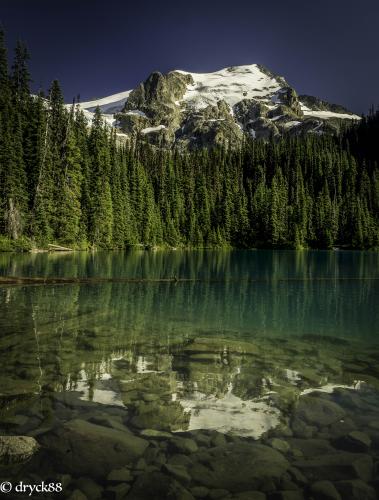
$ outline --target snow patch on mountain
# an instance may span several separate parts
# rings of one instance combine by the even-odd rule
[[[130,94],[131,90],[122,92],[118,93],[102,98],[96,99],[90,101],[80,102],[76,104],[83,112],[89,123],[91,125],[94,115],[94,111],[98,106],[106,123],[110,126],[116,126],[116,121],[113,114],[120,112],[123,108]],[[139,114],[143,115],[143,113],[136,111],[135,114],[139,113]],[[70,109],[71,105],[65,105]]]
[[[89,101],[79,103],[80,107],[91,112],[95,111],[98,106],[103,114],[112,114],[121,111],[123,108],[127,99],[128,99],[131,90],[129,90],[102,98],[96,99]]]
[[[270,76],[262,71],[257,64],[225,68],[219,71],[211,73],[192,73],[179,70],[175,71],[179,73],[192,76],[194,84],[187,86],[187,91],[180,102],[186,102],[190,108],[201,109],[205,108],[209,105],[214,105],[221,99],[225,101],[231,108],[243,99],[259,98],[268,100],[272,94],[280,90],[282,84],[275,78]]]
[[[139,110],[133,110],[125,112],[126,115],[137,115],[142,117],[147,118],[146,114],[143,112]]]
[[[305,116],[313,117],[317,118],[328,119],[334,118],[343,119],[360,120],[361,118],[360,116],[353,114],[338,113],[330,111],[326,111],[316,110],[318,111],[304,110],[303,108],[303,112]]]
[[[297,120],[293,121],[290,121],[283,124],[284,128],[291,128],[296,126],[301,125],[302,122],[300,121],[296,121]]]
[[[141,132],[142,134],[146,134],[159,131],[160,130],[164,129],[167,127],[164,125],[159,125],[155,127],[149,127],[141,130]]]

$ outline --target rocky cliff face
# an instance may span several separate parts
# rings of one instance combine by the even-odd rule
[[[306,133],[333,133],[338,131],[343,121],[350,121],[360,118],[341,106],[330,104],[320,99],[306,95],[298,96],[295,90],[281,77],[274,74],[259,64],[227,68],[214,73],[202,74],[174,71],[164,74],[154,72],[134,90],[99,100],[99,104],[105,110],[107,121],[118,128],[121,135],[128,137],[138,137],[152,144],[163,147],[198,148],[221,144],[233,147],[239,145],[245,133],[256,139],[263,138],[278,137],[284,134],[299,135]],[[96,101],[80,105],[88,112],[93,111]]]

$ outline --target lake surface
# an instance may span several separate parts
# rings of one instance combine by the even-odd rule
[[[23,435],[35,438],[41,448],[29,459],[16,448],[12,459],[2,457],[1,478],[35,484],[47,481],[62,482],[63,498],[158,498],[222,498],[233,499],[320,498],[318,480],[329,480],[327,487],[343,498],[377,498],[379,443],[379,253],[351,251],[208,251],[154,251],[36,254],[0,254],[0,276],[163,279],[174,278],[180,281],[122,283],[118,282],[35,286],[4,286],[0,288],[0,435],[7,436]]]

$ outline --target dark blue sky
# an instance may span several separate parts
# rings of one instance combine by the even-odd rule
[[[6,30],[9,46],[13,47],[16,39],[20,38],[27,43],[32,57],[30,65],[35,87],[47,88],[53,78],[59,78],[68,102],[79,92],[83,100],[107,95],[134,87],[154,70],[166,72],[175,68],[198,72],[207,72],[233,65],[260,63],[282,76],[300,93],[315,95],[346,106],[357,113],[366,112],[371,104],[379,104],[379,0],[269,0],[201,0],[182,1],[146,0],[0,0],[0,21]]]

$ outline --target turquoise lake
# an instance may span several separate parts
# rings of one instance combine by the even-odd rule
[[[38,448],[32,454],[0,464],[0,478],[26,478],[30,481],[61,480],[64,498],[131,498],[173,498],[280,499],[285,491],[298,492],[292,498],[322,498],[314,493],[317,481],[327,480],[344,500],[355,487],[365,491],[360,498],[376,498],[379,481],[379,319],[379,253],[358,251],[279,251],[257,250],[135,251],[128,252],[0,254],[0,276],[109,279],[107,283],[11,286],[0,286],[0,436],[28,436],[36,440]],[[121,278],[153,280],[129,283],[116,282]]]

